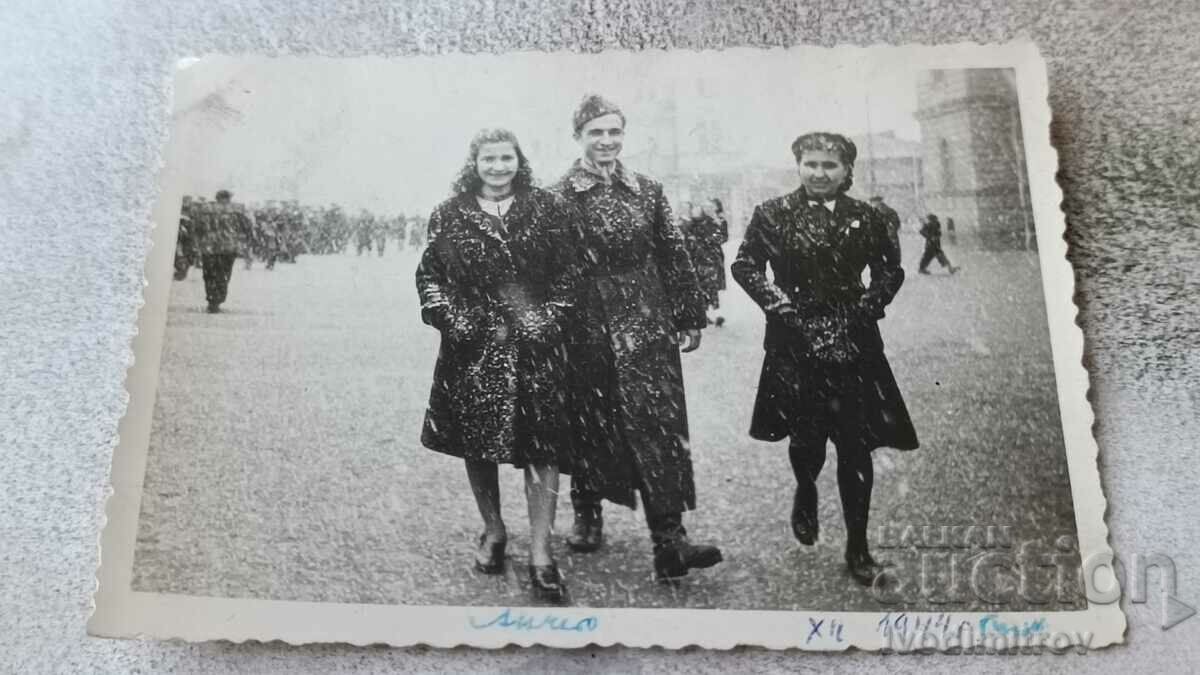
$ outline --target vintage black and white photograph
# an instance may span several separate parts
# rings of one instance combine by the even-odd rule
[[[175,107],[120,446],[116,457],[93,632],[104,635],[483,646],[612,644],[897,649],[987,642],[1097,646],[1121,640],[1125,621],[1096,567],[1110,558],[1060,211],[1042,61],[1031,46],[554,53],[353,59],[204,57],[179,63]]]

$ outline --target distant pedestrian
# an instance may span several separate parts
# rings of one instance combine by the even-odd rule
[[[723,206],[719,200],[712,200],[706,205],[694,205],[691,211],[686,234],[689,252],[706,305],[706,319],[709,324],[714,324],[719,327],[724,324],[724,318],[718,315],[714,318],[707,316],[707,309],[719,309],[719,293],[726,288],[725,261],[723,246],[728,240],[728,226],[723,216]]]
[[[409,245],[411,249],[415,251],[419,250],[424,246],[426,237],[426,232],[428,225],[427,221],[419,215],[414,217],[414,221],[409,228]]]
[[[365,209],[362,209],[356,221],[356,233],[357,255],[361,256],[364,251],[371,252],[375,241],[375,235],[376,223],[374,215]]]
[[[181,281],[186,279],[189,268],[195,262],[195,228],[193,219],[198,209],[194,204],[190,196],[184,196],[182,202],[174,261],[174,279]]]
[[[946,235],[949,245],[953,246],[957,246],[957,236],[955,223],[953,218],[946,218]]]
[[[375,237],[376,251],[379,257],[384,257],[388,237],[390,233],[390,222],[384,218],[378,218],[375,230]]]
[[[215,202],[200,220],[201,224],[199,237],[208,313],[218,313],[226,298],[234,264],[245,242],[250,236],[250,223],[245,214],[235,208],[231,202],[232,195],[227,189],[216,192]]]
[[[941,241],[942,230],[940,222],[935,214],[929,214],[919,232],[925,239],[925,249],[919,264],[919,274],[930,274],[927,268],[931,261],[936,258],[943,267],[948,269],[949,273],[954,274],[960,269],[952,264],[942,250]]]
[[[876,195],[870,198],[870,204],[880,215],[887,228],[888,235],[897,252],[901,251],[899,232],[901,225],[899,214],[887,204],[886,204],[882,196]]]

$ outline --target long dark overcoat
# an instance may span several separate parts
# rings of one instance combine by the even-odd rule
[[[506,232],[492,225],[472,195],[457,196],[439,205],[429,219],[429,240],[415,275],[424,321],[441,329],[441,341],[421,441],[427,448],[451,455],[517,465],[555,464],[568,472],[571,426],[566,414],[565,365],[562,310],[572,304],[577,272],[578,228],[567,205],[553,193],[535,188],[518,193],[504,219]]]
[[[704,305],[682,235],[672,216],[660,184],[618,165],[609,181],[589,171],[577,162],[555,188],[576,207],[582,228],[583,272],[573,317],[568,346],[572,377],[575,462],[589,486],[616,503],[635,507],[634,491],[644,485],[642,498],[648,509],[657,513],[681,512],[695,507],[695,492],[677,331],[705,327]]]
[[[899,252],[890,239],[885,222],[871,206],[843,195],[837,196],[832,213],[824,204],[809,198],[803,188],[757,206],[731,270],[734,278],[766,313],[765,355],[750,433],[756,439],[774,441],[794,433],[811,433],[860,442],[868,449],[884,446],[913,450],[919,445],[914,428],[884,351],[877,323],[904,281],[904,273],[899,264]],[[779,309],[790,306],[799,312],[800,326],[786,323]],[[870,268],[870,285],[864,288],[861,272]],[[770,265],[773,281],[765,272]]]
[[[722,246],[729,240],[728,226],[724,218],[718,219],[706,215],[690,219],[686,234],[689,253],[694,266],[699,284],[704,295],[709,304],[715,304],[718,292],[726,288],[725,258]]]

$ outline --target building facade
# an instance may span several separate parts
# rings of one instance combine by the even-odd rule
[[[943,222],[952,217],[961,243],[992,250],[1034,247],[1033,224],[1014,73],[1011,69],[956,69],[927,71],[917,80],[919,109],[915,115],[921,127],[925,210],[938,215]]]

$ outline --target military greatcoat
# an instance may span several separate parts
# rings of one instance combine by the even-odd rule
[[[424,321],[441,330],[441,341],[421,441],[429,449],[456,456],[499,463],[555,465],[569,473],[570,432],[564,386],[566,357],[562,333],[562,310],[571,304],[577,270],[577,227],[563,201],[548,191],[534,188],[518,192],[499,227],[482,211],[473,195],[456,196],[438,206],[429,219],[429,238],[415,277]]]
[[[724,218],[718,219],[708,215],[704,215],[697,218],[691,218],[686,231],[689,253],[694,266],[701,289],[709,305],[717,305],[718,292],[726,288],[725,261],[723,246],[729,239],[728,225]]]
[[[757,206],[732,267],[732,276],[766,312],[765,354],[750,433],[753,438],[772,441],[796,434],[814,434],[868,449],[885,446],[912,450],[918,446],[916,433],[887,359],[877,323],[904,281],[904,273],[883,219],[867,204],[841,194],[827,205],[800,190]],[[862,285],[862,272],[870,268],[870,286]],[[797,316],[788,318],[784,308],[795,308]],[[765,273],[769,265],[774,279]]]
[[[641,489],[646,507],[655,513],[676,513],[695,508],[695,492],[677,331],[705,327],[704,303],[683,237],[672,216],[660,183],[618,165],[607,180],[577,162],[555,188],[578,210],[582,231],[583,273],[572,318],[568,344],[571,372],[572,420],[575,425],[575,462],[590,486],[606,498],[632,508],[635,504],[634,490]]]

